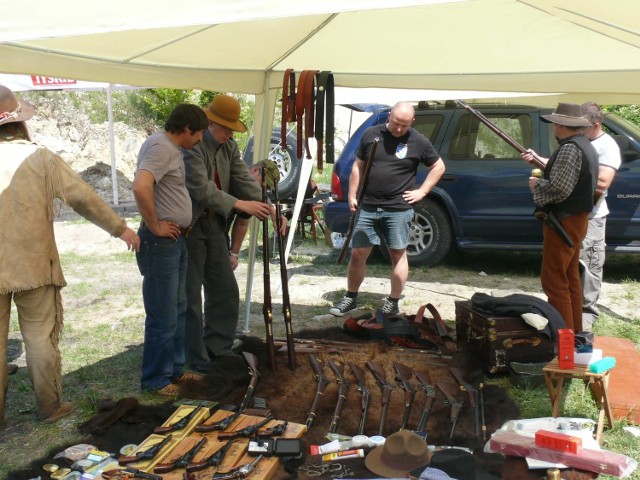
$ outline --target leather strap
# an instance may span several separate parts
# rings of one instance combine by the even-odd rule
[[[335,104],[334,83],[334,79],[333,74],[329,71],[322,71],[317,76],[317,92],[315,122],[315,137],[317,141],[317,164],[318,172],[322,173],[323,169],[323,165],[324,121],[326,115],[326,161],[330,164],[334,163]]]
[[[286,149],[287,123],[295,122],[297,118],[296,113],[296,102],[295,79],[295,74],[293,69],[286,69],[283,79],[283,95],[281,100],[282,104],[281,135],[281,144],[283,149]]]
[[[298,89],[296,97],[297,133],[297,154],[300,159],[303,153],[302,144],[304,137],[304,143],[308,160],[311,156],[308,140],[310,136],[314,136],[314,114],[315,92],[315,80],[316,70],[303,70],[298,81]],[[303,133],[303,125],[304,127],[304,136]]]

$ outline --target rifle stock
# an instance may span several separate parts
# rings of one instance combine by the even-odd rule
[[[255,388],[258,382],[260,374],[257,367],[258,358],[254,354],[247,352],[243,351],[242,353],[248,365],[251,378],[250,382],[248,386],[239,409],[240,412],[244,411],[248,407],[251,400],[255,392]]]
[[[471,107],[462,100],[457,100],[457,102],[497,135],[504,141],[520,153],[530,153],[533,158],[533,163],[542,170],[545,170],[546,165],[537,154],[526,149],[505,132],[487,118],[481,113]]]
[[[283,312],[286,334],[287,346],[288,364],[289,370],[294,370],[296,367],[295,348],[292,327],[291,307],[288,284],[288,275],[285,256],[285,249],[284,240],[280,233],[282,220],[281,205],[278,193],[278,188],[276,183],[273,190],[276,206],[277,243],[278,243],[282,291],[283,305]]]
[[[379,364],[371,361],[367,361],[367,365],[375,379],[377,384],[381,391],[381,403],[382,409],[378,435],[383,435],[386,419],[390,402],[391,394],[395,386],[387,382],[384,370]]]
[[[155,427],[153,432],[157,434],[164,434],[180,430],[184,428],[189,424],[191,420],[204,406],[200,404],[188,414],[183,417],[172,424],[167,426],[161,426]]]
[[[314,376],[317,381],[316,390],[312,404],[308,413],[307,414],[307,419],[305,423],[307,429],[310,429],[314,422],[319,401],[329,383],[329,379],[324,374],[322,362],[314,355],[310,353],[309,358],[312,369],[314,372]]]
[[[277,370],[276,363],[276,356],[273,333],[272,301],[270,283],[269,241],[269,219],[265,218],[262,222],[263,238],[263,277],[264,289],[263,314],[266,330],[267,355],[268,363],[268,368],[273,371]],[[261,187],[262,185],[262,201],[267,204],[267,179],[263,168],[261,168],[262,178]]]
[[[420,420],[417,427],[417,431],[424,431],[435,397],[435,390],[431,383],[431,379],[429,373],[415,370],[414,372],[419,382],[419,388],[426,394],[426,398]]]
[[[442,391],[446,398],[450,406],[450,422],[452,426],[450,433],[450,439],[452,438],[460,412],[462,406],[462,402],[458,401],[456,397],[449,392],[447,388],[440,383],[436,383],[437,387]]]
[[[201,462],[195,463],[191,463],[185,468],[188,473],[199,471],[209,467],[217,467],[223,460],[224,456],[233,444],[233,440],[229,441],[218,450],[214,453],[205,459]]]
[[[410,382],[410,380],[413,375],[413,370],[404,364],[396,363],[395,362],[394,367],[396,371],[396,380],[401,388],[404,392],[404,408],[402,422],[400,429],[403,430],[407,427],[411,411],[415,396],[415,389]]]
[[[480,419],[480,411],[478,401],[478,391],[473,386],[468,383],[464,377],[464,373],[461,369],[454,367],[450,367],[450,371],[455,378],[458,382],[462,390],[467,392],[469,399],[470,405],[474,408],[475,428],[475,432],[476,436],[481,436]]]
[[[363,434],[370,400],[370,393],[366,385],[365,374],[364,370],[353,362],[349,361],[348,363],[357,383],[357,388],[361,393],[361,415],[358,432],[359,436]]]
[[[161,474],[170,472],[178,468],[186,468],[197,453],[207,441],[207,437],[202,437],[198,443],[194,445],[191,449],[181,456],[174,461],[169,463],[161,463],[156,465],[153,469],[154,473],[159,473]]]
[[[134,455],[128,456],[121,455],[118,459],[118,463],[122,465],[137,462],[142,460],[146,460],[154,458],[156,454],[160,451],[162,447],[170,441],[172,437],[171,433],[161,441],[151,446],[144,451],[135,453]]]
[[[356,211],[351,214],[350,220],[347,232],[345,236],[345,239],[336,263],[341,264],[346,256],[353,233],[354,226],[357,213],[360,208],[371,168],[376,150],[378,145],[379,139],[377,136],[373,142],[368,156],[368,160],[365,166],[356,194],[356,198],[357,206]]]
[[[338,384],[338,398],[329,429],[329,433],[335,433],[337,430],[342,409],[344,405],[350,384],[344,375],[344,365],[338,364],[329,358],[328,363],[330,368],[336,376],[336,381]]]

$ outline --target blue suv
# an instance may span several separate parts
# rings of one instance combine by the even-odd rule
[[[417,105],[414,127],[430,139],[446,165],[446,172],[431,193],[413,208],[415,213],[407,251],[410,264],[432,266],[442,261],[454,245],[463,250],[540,250],[542,243],[542,226],[533,215],[534,206],[528,184],[531,168],[520,157],[518,152],[453,100],[442,104],[421,102]],[[613,114],[606,114],[603,128],[613,136],[621,147],[622,164],[608,192],[607,200],[610,211],[606,234],[607,250],[640,253],[640,129]],[[551,125],[541,121],[541,115],[551,113],[552,109],[520,105],[475,104],[471,105],[527,149],[531,148],[544,157],[549,157],[557,146]],[[333,201],[324,204],[324,220],[332,232],[346,233],[350,218],[348,203],[348,181],[361,135],[366,128],[386,122],[389,106],[375,111],[352,136],[334,165],[331,189]],[[417,184],[423,183],[427,170],[422,165],[417,174]]]

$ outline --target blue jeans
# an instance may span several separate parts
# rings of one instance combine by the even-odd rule
[[[141,385],[143,390],[156,390],[162,388],[184,373],[185,354],[184,349],[184,332],[187,302],[185,289],[187,262],[187,251],[184,236],[175,240],[165,237],[159,237],[153,234],[145,227],[141,227],[138,232],[141,240],[140,250],[136,255],[139,271],[144,276],[142,289],[144,305],[146,313]]]
[[[406,249],[408,242],[409,234],[414,212],[413,209],[402,210],[364,205],[358,211],[354,229],[354,234],[352,240],[352,248],[363,248],[375,245],[380,245],[380,237],[383,238],[388,248],[399,250]]]

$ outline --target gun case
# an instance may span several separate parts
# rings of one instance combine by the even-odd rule
[[[528,325],[520,316],[493,316],[473,308],[471,301],[455,301],[456,327],[456,341],[459,350],[473,353],[482,361],[486,370],[490,373],[501,373],[509,371],[510,362],[529,363],[548,362],[554,358],[554,341],[547,335]]]

